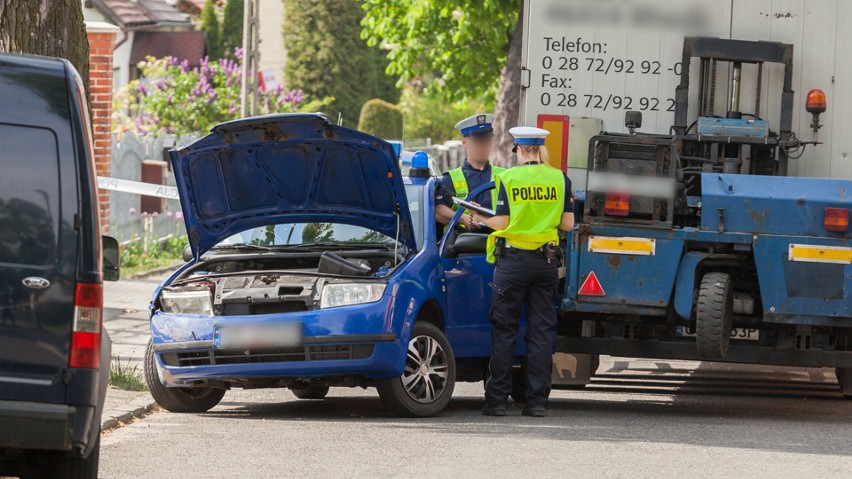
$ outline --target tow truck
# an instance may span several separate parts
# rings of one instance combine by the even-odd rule
[[[680,82],[675,91],[674,123],[669,134],[642,133],[642,114],[632,111],[625,112],[626,133],[600,133],[589,140],[586,190],[576,195],[583,204],[581,218],[569,242],[567,257],[567,285],[557,351],[584,354],[835,368],[845,398],[852,397],[852,249],[849,226],[852,180],[788,177],[788,161],[800,157],[806,147],[819,148],[820,115],[826,111],[826,95],[818,89],[807,93],[806,109],[812,116],[813,141],[801,141],[793,130],[793,45],[773,42],[687,37],[684,41]],[[760,116],[761,74],[753,88],[744,88],[742,72],[745,65],[760,72],[768,64],[782,65],[784,74],[780,87],[780,117],[776,125]],[[727,112],[714,112],[716,86],[723,63],[729,72]],[[757,92],[751,106],[740,100],[743,91]]]

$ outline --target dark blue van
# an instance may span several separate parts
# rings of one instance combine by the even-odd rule
[[[111,344],[102,324],[102,280],[118,278],[118,246],[114,239],[100,236],[92,138],[85,89],[76,69],[66,60],[4,54],[0,56],[0,244],[0,476],[13,475],[24,477],[97,477],[101,412],[107,385]]]

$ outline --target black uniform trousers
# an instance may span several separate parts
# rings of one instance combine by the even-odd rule
[[[545,406],[551,389],[552,356],[555,339],[557,318],[555,299],[559,282],[557,261],[548,262],[543,252],[506,248],[506,254],[497,260],[492,285],[492,302],[489,312],[492,325],[492,355],[486,375],[485,393],[487,406],[505,405],[512,390],[512,372],[522,307],[526,307],[527,330],[525,336],[527,348],[526,381],[526,400],[528,406]]]

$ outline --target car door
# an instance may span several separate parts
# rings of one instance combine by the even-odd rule
[[[447,313],[446,334],[453,347],[456,358],[475,357],[489,357],[491,353],[491,327],[489,312],[492,296],[491,282],[493,278],[494,266],[486,261],[485,245],[488,234],[484,232],[469,232],[455,228],[462,213],[457,213],[453,220],[447,227],[439,245],[440,258],[445,274],[445,291]],[[519,355],[524,354],[525,346],[522,339],[525,328],[525,322],[522,318],[517,351]],[[475,197],[482,191],[494,188],[494,183],[489,183],[471,192],[469,198]]]

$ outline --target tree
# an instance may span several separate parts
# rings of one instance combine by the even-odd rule
[[[403,138],[403,126],[404,118],[402,110],[397,106],[380,99],[372,99],[363,104],[361,111],[357,129],[375,136],[388,140],[398,140]]]
[[[89,48],[80,0],[0,0],[0,51],[7,52],[33,54],[66,58],[73,64],[82,77],[88,90],[89,80]]]
[[[243,43],[244,7],[244,0],[227,0],[223,17],[221,39],[225,54],[229,58],[234,58],[234,52],[237,47],[242,47]]]
[[[483,93],[494,99],[496,94],[496,133],[498,138],[492,158],[498,163],[507,163],[510,157],[511,139],[506,131],[517,124],[519,113],[521,39],[520,27],[521,23],[522,0],[365,0],[363,8],[366,12],[362,34],[371,45],[383,45],[388,48],[389,72],[399,75],[401,83],[435,74],[438,78],[429,85],[429,92],[448,101],[458,101],[483,97]]]
[[[222,42],[220,36],[220,27],[213,0],[206,0],[204,7],[201,14],[201,30],[206,33],[207,49],[207,54],[210,59],[218,60],[222,57],[223,51]]]
[[[284,74],[289,87],[301,89],[309,96],[315,98],[333,97],[334,101],[326,111],[335,122],[340,114],[345,124],[353,126],[357,125],[361,107],[368,99],[379,98],[394,104],[399,100],[399,89],[395,86],[396,79],[385,74],[388,62],[383,51],[369,47],[360,36],[361,29],[360,24],[364,14],[357,0],[287,0],[285,5],[284,42],[288,56]]]

